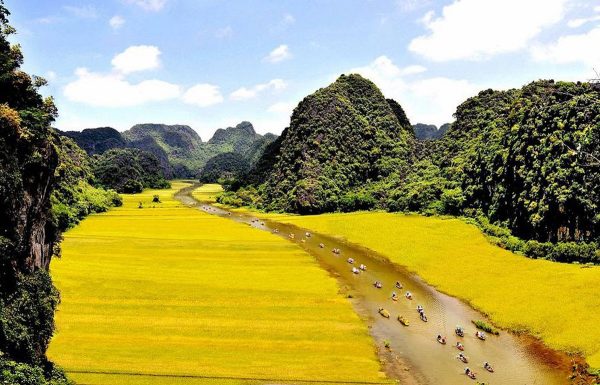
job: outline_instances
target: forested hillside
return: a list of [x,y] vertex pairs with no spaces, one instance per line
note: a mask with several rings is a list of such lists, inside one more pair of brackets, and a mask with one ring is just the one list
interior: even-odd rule
[[271,165],[264,186],[264,205],[267,209],[309,213],[338,210],[347,205],[352,205],[360,189],[367,183],[381,179],[407,167],[412,149],[413,135],[409,124],[402,125],[398,115],[405,122],[404,113],[393,108],[374,84],[358,75],[342,76],[336,82],[305,98],[294,111],[289,128],[284,130],[276,150],[275,163]]
[[545,81],[537,81],[517,90],[501,91],[487,90],[461,104],[456,111],[456,121],[448,132],[439,151],[439,164],[447,178],[459,183],[464,200],[464,207],[467,213],[480,212],[494,223],[504,224],[518,237],[546,242],[597,241],[600,234],[600,152],[600,87],[592,84]]
[[59,160],[55,173],[54,189],[51,196],[51,201],[53,220],[58,228],[63,231],[73,226],[86,216],[92,213],[103,212],[112,207],[121,205],[121,197],[113,190],[106,190],[96,186],[97,182],[92,170],[91,161],[87,154],[70,139],[55,133],[53,137]]
[[170,186],[165,178],[158,159],[152,154],[148,152],[136,149],[112,149],[100,155],[95,155],[92,162],[92,171],[98,184],[105,188],[115,190],[120,193],[140,193],[145,188],[152,188],[156,189],[167,188]]
[[[600,87],[596,84],[540,81],[509,91],[484,91],[460,105],[455,115],[457,121],[434,132],[437,137],[441,131],[447,130],[441,139],[415,141],[412,130],[400,106],[392,101],[386,101],[373,84],[357,75],[341,76],[335,83],[305,98],[295,110],[289,128],[271,145],[247,176],[230,185],[230,190],[218,198],[222,203],[252,205],[263,209],[308,213],[378,209],[464,216],[471,218],[500,245],[532,257],[566,261],[599,262],[598,246],[600,234]],[[431,135],[422,135],[423,128],[416,127],[417,137],[433,139]]]
[[[201,175],[202,170],[209,160],[224,153],[233,153],[243,157],[247,168],[251,167],[258,159],[262,155],[262,151],[267,144],[274,140],[276,136],[269,134],[263,136],[256,133],[251,123],[243,122],[236,126],[217,130],[212,138],[207,142],[203,142],[199,135],[190,126],[180,125],[148,124],[139,124],[122,133],[110,128],[85,129],[81,132],[67,131],[62,134],[71,138],[90,155],[100,155],[111,149],[135,148],[153,154],[158,160],[166,178],[196,177]],[[217,165],[223,157],[219,157],[210,162]]]
[[58,293],[52,284],[48,269],[59,234],[58,229],[51,219],[51,200],[55,171],[60,160],[52,141],[52,130],[50,126],[58,113],[51,98],[43,99],[38,90],[45,82],[22,71],[23,56],[18,46],[11,46],[6,38],[16,31],[7,23],[9,13],[0,0],[0,384],[67,384],[65,376],[46,359],[46,351],[54,329],[54,312],[59,300]]

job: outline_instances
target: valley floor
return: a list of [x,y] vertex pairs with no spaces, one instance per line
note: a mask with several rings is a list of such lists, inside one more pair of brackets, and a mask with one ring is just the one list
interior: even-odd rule
[[600,267],[586,267],[525,258],[490,244],[481,232],[474,226],[465,224],[462,220],[378,212],[358,212],[345,214],[340,213],[311,216],[302,216],[262,214],[270,220],[289,223],[320,233],[344,238],[353,243],[361,245],[388,257],[392,262],[405,266],[441,291],[463,299],[490,316],[498,326],[518,331],[525,330],[540,338],[551,347],[561,350],[582,352],[593,369],[600,367]]
[[[142,194],[124,196],[124,205],[107,213],[91,216],[65,234],[62,258],[52,262],[51,271],[63,299],[57,314],[57,332],[50,346],[49,357],[63,368],[79,384],[125,384],[136,385],[175,384],[344,383],[386,383],[365,325],[354,312],[349,302],[339,294],[336,281],[320,268],[314,259],[297,246],[274,235],[184,206],[173,198],[173,193],[184,187],[185,183],[175,182],[170,190],[147,191]],[[162,203],[151,203],[154,194],[159,194]]]

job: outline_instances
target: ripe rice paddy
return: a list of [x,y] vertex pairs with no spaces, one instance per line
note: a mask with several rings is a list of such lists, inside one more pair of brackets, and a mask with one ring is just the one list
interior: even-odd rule
[[[353,311],[349,302],[338,294],[337,282],[316,264],[315,260],[295,245],[270,234],[181,205],[172,196],[185,183],[174,183],[172,189],[149,191],[136,195],[125,195],[123,207],[90,217],[64,235],[62,259],[53,261],[51,268],[55,283],[61,292],[62,302],[57,313],[57,331],[49,350],[49,357],[63,368],[76,383],[93,385],[108,384],[150,385],[161,384],[223,384],[228,385],[274,383],[386,383],[365,325]],[[159,194],[162,203],[151,203],[153,194]]]
[[360,244],[388,257],[393,262],[405,266],[442,291],[466,300],[476,308],[488,314],[498,326],[514,330],[525,330],[540,338],[551,347],[565,351],[582,352],[592,368],[600,368],[600,268],[556,263],[543,260],[534,260],[519,256],[491,244],[475,226],[465,224],[462,220],[376,212],[344,213],[328,214],[312,216],[266,215],[272,220],[290,223],[320,233],[342,237],[353,243]]

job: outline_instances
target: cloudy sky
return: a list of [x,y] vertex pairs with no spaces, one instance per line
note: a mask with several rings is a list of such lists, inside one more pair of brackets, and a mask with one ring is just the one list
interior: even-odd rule
[[11,22],[19,30],[13,41],[21,44],[26,58],[25,70],[46,77],[50,83],[43,93],[55,96],[61,115],[55,126],[67,130],[109,125],[123,131],[136,123],[148,122],[191,125],[206,140],[216,128],[233,125],[242,120],[252,121],[258,131],[279,133],[287,126],[292,109],[304,96],[329,83],[342,73],[358,72],[374,81],[386,95],[401,103],[412,122],[440,124],[451,120],[456,105],[484,88],[502,89],[520,86],[535,79],[585,80],[594,77],[594,68],[600,70],[600,0],[288,0],[266,1],[223,0],[4,0],[11,13]]

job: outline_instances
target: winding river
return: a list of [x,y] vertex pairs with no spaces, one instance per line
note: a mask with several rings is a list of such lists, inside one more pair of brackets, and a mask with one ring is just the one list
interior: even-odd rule
[[[276,234],[298,244],[317,259],[321,266],[337,278],[342,292],[350,298],[355,309],[369,325],[370,332],[377,344],[380,358],[389,377],[399,379],[404,384],[425,384],[450,385],[483,383],[493,385],[550,385],[569,384],[569,359],[566,355],[549,349],[535,339],[502,331],[499,336],[487,335],[487,340],[481,341],[475,335],[476,330],[470,320],[488,320],[485,316],[461,301],[438,291],[414,274],[399,266],[390,263],[386,258],[358,245],[348,243],[336,238],[314,233],[307,237],[307,230],[291,225],[260,219],[250,214],[232,212],[196,201],[190,193],[200,185],[196,184],[178,191],[175,197],[186,205]],[[469,362],[465,364],[457,359],[459,351],[454,345],[458,340],[464,345],[464,353]],[[422,322],[416,309],[418,304],[424,307],[429,322]],[[469,379],[463,372],[467,366],[477,374],[477,380]],[[465,337],[457,337],[453,331],[458,324],[465,329]],[[380,306],[389,311],[391,317],[386,319],[377,313]],[[364,263],[368,269],[357,274],[352,272],[352,267],[358,267]],[[401,314],[411,323],[405,327],[395,318]],[[443,345],[435,341],[438,334],[447,337],[447,344]],[[490,373],[482,367],[487,360],[494,368],[494,373]],[[404,297],[405,291],[410,291],[414,298],[410,301]],[[400,296],[397,301],[390,300],[393,290]],[[380,290],[373,286],[374,281],[381,281],[383,286]],[[403,286],[401,290],[394,288],[395,281],[400,281]],[[354,264],[347,263],[348,258],[354,258]],[[332,249],[340,249],[340,254],[333,253]],[[382,347],[387,340],[390,349]]]

